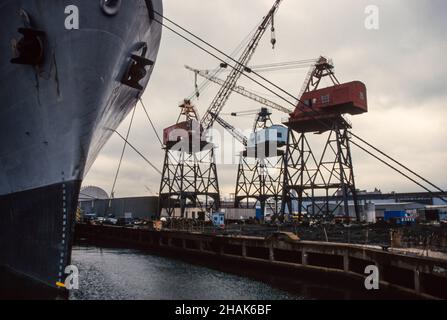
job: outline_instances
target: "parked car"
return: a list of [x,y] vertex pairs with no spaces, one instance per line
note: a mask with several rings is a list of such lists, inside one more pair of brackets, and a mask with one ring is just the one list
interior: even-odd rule
[[128,226],[132,225],[133,227],[133,222],[135,221],[131,218],[118,218],[116,224],[118,226]]
[[105,225],[116,225],[118,221],[116,218],[106,218],[104,222]]

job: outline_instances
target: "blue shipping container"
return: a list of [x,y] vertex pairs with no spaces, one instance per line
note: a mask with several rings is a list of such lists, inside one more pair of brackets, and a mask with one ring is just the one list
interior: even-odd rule
[[264,220],[264,214],[261,209],[262,208],[256,208],[256,218],[261,221]]
[[410,223],[414,223],[416,222],[416,218],[410,214],[405,211],[385,211],[384,215],[384,219],[387,223],[388,222],[392,221],[398,223],[396,224]]
[[404,211],[385,211],[384,216],[384,220],[387,221],[391,220],[392,219],[396,219],[405,218],[407,215],[408,214]]

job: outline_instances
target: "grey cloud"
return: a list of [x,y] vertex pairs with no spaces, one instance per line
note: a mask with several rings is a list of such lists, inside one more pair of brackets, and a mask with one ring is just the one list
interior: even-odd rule
[[[267,33],[252,61],[256,64],[315,58],[322,54],[333,58],[340,81],[361,80],[367,84],[371,113],[352,118],[355,132],[394,155],[440,185],[447,187],[447,158],[445,142],[447,63],[445,57],[447,50],[446,23],[447,2],[443,0],[422,1],[412,0],[343,0],[335,1],[319,0],[307,1],[285,0],[277,16],[276,25],[278,42],[276,50],[272,52]],[[254,27],[272,4],[274,0],[197,0],[183,1],[165,0],[165,15],[230,53]],[[201,68],[213,68],[219,65],[217,61],[165,29],[156,69],[143,98],[160,134],[162,129],[174,123],[179,115],[178,103],[193,92],[193,76],[182,67],[186,64]],[[117,189],[117,196],[146,195],[145,185],[157,191],[160,177],[129,148],[126,155]],[[419,190],[416,186],[395,175],[359,151],[354,149],[358,187],[366,189],[377,187],[387,190]],[[110,188],[122,147],[122,141],[113,137],[88,175],[85,183]],[[154,163],[161,165],[164,155],[140,108],[130,140]],[[295,94],[299,92],[306,70],[266,74],[270,79]],[[364,28],[364,8],[372,3],[380,8],[380,30],[370,32]],[[220,183],[225,194],[233,192],[236,175],[236,166],[219,166]],[[233,95],[224,112],[259,108],[254,102]],[[197,103],[202,115],[218,89],[212,85]],[[242,129],[250,128],[253,118],[225,118]],[[266,91],[241,78],[241,84],[256,91]],[[275,114],[274,119],[279,122],[285,115]],[[119,131],[126,132],[127,126],[124,122]]]

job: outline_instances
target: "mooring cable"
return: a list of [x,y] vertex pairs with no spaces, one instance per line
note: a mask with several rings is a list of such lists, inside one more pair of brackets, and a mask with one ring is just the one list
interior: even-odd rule
[[392,169],[408,179],[416,184],[422,188],[434,197],[439,198],[443,201],[447,203],[447,200],[442,197],[437,195],[423,185],[407,175],[400,170],[384,160],[379,158],[379,157],[361,146],[354,141],[351,141],[351,143],[365,152],[376,159]]
[[351,132],[350,133],[350,134],[368,146],[384,156],[407,170],[414,175],[436,189],[440,192],[444,193],[445,191],[425,178],[395,159],[379,149],[366,141],[358,136]]
[[[119,163],[115,176],[112,188],[110,195],[111,198],[114,198],[114,194],[116,185],[120,171],[122,163],[126,149],[127,145],[128,144],[124,143],[120,159]],[[130,122],[127,132],[126,136],[126,140],[129,138],[134,119],[134,118],[136,111],[136,106],[134,106]]]
[[[233,58],[218,48],[200,37],[196,35],[192,32],[181,26],[172,20],[154,10],[154,13],[175,26],[184,32],[203,43],[236,64],[236,65],[245,69],[250,70],[250,72],[269,84],[295,100],[301,102],[300,98],[295,97],[294,95],[282,88],[266,78],[254,71],[249,69],[248,66],[243,65],[238,61]],[[198,44],[194,42],[165,24],[164,22],[155,19],[153,20],[157,22],[164,27],[173,32],[184,39],[222,62],[226,62],[224,60],[218,57]],[[289,101],[283,97],[279,95],[271,89],[265,86],[258,81],[249,76],[244,72],[242,72],[242,76],[243,75],[254,82],[283,100],[295,107],[296,103]],[[236,69],[236,67],[229,65],[231,68]]]
[[[217,55],[206,49],[202,46],[189,39],[184,35],[183,35],[175,30],[157,19],[153,20],[159,23],[164,27],[177,35],[182,38],[186,41],[197,47],[208,54],[220,61],[225,63],[225,60],[217,56]],[[291,102],[263,84],[252,77],[243,72],[242,75],[249,79],[260,86],[268,91],[277,97],[283,100],[289,104],[295,107],[296,105],[295,103]],[[228,66],[234,69],[236,69],[237,68],[231,65],[229,63]],[[235,60],[228,56],[230,60],[235,61]],[[252,73],[256,74],[255,72]]]
[[140,96],[139,100],[142,107],[145,113],[156,136],[162,147],[163,147],[163,143],[150,116],[147,110],[141,97]]
[[162,176],[162,172],[149,160],[135,147],[123,136],[116,130],[112,129],[109,128],[108,130],[115,132],[118,136],[142,158],[146,162],[158,173]]

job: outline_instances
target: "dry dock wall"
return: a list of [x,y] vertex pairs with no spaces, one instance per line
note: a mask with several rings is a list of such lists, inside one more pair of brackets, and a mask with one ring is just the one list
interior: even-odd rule
[[397,254],[382,250],[347,244],[303,241],[294,241],[283,235],[273,236],[267,239],[259,237],[241,237],[168,231],[157,231],[145,229],[136,229],[108,226],[94,226],[82,224],[76,226],[76,238],[84,238],[106,244],[111,244],[136,248],[140,248],[162,253],[173,252],[179,255],[195,257],[208,257],[215,261],[225,261],[231,263],[245,264],[265,269],[266,267],[281,271],[290,276],[306,272],[330,279],[335,278],[353,281],[362,287],[365,279],[365,267],[371,265],[376,265],[380,272],[380,288],[391,288],[400,292],[422,298],[434,298],[447,299],[447,260]]

